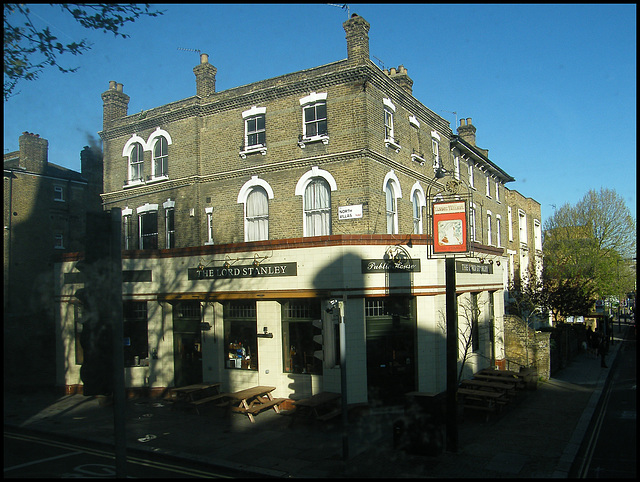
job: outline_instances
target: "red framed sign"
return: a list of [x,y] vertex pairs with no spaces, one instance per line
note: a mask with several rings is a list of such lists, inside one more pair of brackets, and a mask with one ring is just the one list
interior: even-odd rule
[[467,234],[467,222],[466,201],[452,201],[450,202],[439,202],[433,203],[433,253],[462,253],[468,251]]

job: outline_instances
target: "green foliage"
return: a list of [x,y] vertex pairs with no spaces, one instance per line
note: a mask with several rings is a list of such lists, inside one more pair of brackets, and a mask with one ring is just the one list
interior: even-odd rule
[[543,278],[546,302],[556,315],[565,316],[587,314],[596,299],[621,295],[634,288],[635,265],[630,262],[636,251],[636,223],[624,201],[614,190],[603,188],[599,192],[591,189],[576,206],[565,204],[546,221],[543,246],[544,264]]
[[[80,55],[90,50],[91,46],[86,39],[63,44],[53,35],[48,27],[41,29],[36,28],[31,19],[31,12],[26,4],[4,4],[4,95],[5,101],[12,96],[13,92],[20,80],[36,80],[46,66],[54,66],[64,73],[75,72],[77,68],[65,68],[58,63],[58,56],[63,54]],[[93,30],[101,30],[105,33],[112,32],[116,37],[127,38],[130,36],[121,32],[122,27],[142,16],[156,17],[164,12],[149,10],[149,5],[125,4],[49,4],[53,7],[57,7],[68,13],[85,28]]]

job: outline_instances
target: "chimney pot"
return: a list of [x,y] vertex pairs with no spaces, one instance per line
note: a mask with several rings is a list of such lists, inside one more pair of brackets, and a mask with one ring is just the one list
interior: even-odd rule
[[115,90],[116,88],[116,81],[109,81],[109,89],[111,90]]
[[396,74],[396,68],[391,68],[390,71],[391,76],[397,75]]
[[200,63],[203,64],[207,64],[208,62],[208,54],[204,53],[203,52],[200,56]]
[[466,121],[467,121],[467,125],[472,125],[472,118],[467,118]]
[[462,118],[461,120],[460,118],[460,126],[462,126],[466,125],[466,119]]
[[118,83],[117,85],[117,89],[115,89],[119,92],[123,92],[123,85],[122,83]]

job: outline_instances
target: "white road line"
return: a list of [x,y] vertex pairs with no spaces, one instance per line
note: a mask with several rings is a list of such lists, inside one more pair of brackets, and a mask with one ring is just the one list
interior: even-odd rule
[[83,454],[84,452],[77,451],[79,452],[73,452],[43,459],[33,461],[12,467],[4,468],[4,472],[20,469],[29,466],[37,464],[51,461],[75,455]]

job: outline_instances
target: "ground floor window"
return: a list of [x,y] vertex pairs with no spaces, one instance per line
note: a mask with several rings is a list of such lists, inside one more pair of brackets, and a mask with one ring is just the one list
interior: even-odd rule
[[226,368],[253,370],[258,370],[257,332],[256,301],[248,301],[240,300],[238,301],[232,301],[226,304],[224,310],[224,345],[227,349],[225,364]]
[[148,365],[149,352],[148,341],[147,312],[147,301],[125,301],[123,304],[123,324],[124,346],[124,366],[133,366]]
[[320,300],[315,299],[290,300],[282,304],[284,372],[288,373],[309,374],[322,374],[323,346],[323,338]]

